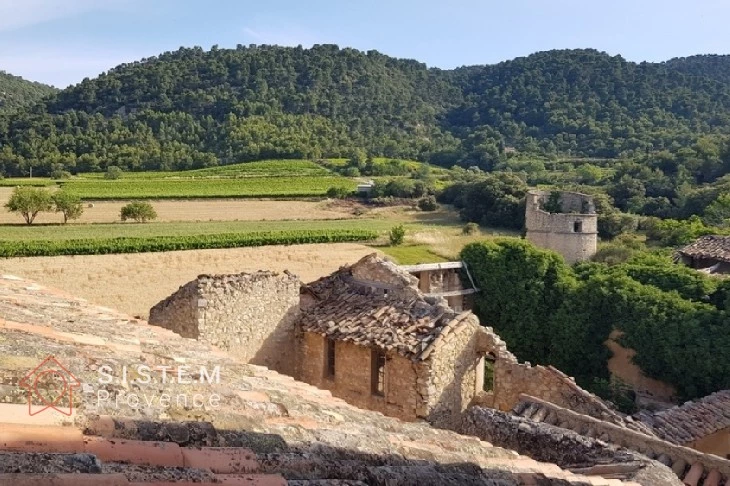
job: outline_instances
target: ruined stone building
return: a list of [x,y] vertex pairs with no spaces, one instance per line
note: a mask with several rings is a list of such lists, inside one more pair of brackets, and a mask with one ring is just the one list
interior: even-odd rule
[[[303,284],[294,275],[267,272],[216,276],[203,275],[152,308],[149,321],[184,336],[211,343],[243,361],[272,369],[314,386],[357,407],[407,421],[426,421],[436,427],[458,431],[562,467],[574,467],[576,463],[596,465],[579,471],[613,477],[638,477],[648,462],[664,465],[666,475],[641,484],[678,484],[677,477],[690,486],[719,486],[730,478],[730,460],[706,452],[719,453],[726,442],[730,404],[718,401],[723,395],[702,401],[691,414],[689,408],[657,414],[651,423],[624,416],[554,367],[520,363],[491,328],[482,326],[463,300],[449,301],[448,297],[467,297],[476,292],[464,266],[456,262],[420,266],[400,267],[373,254],[314,282]],[[671,414],[680,414],[687,428],[695,431],[691,441],[670,437],[678,432]],[[705,412],[716,405],[717,418]]]
[[600,416],[611,412],[599,399],[581,389],[569,378],[554,368],[519,363],[491,328],[481,326],[478,319],[461,299],[476,292],[473,284],[463,285],[457,271],[464,268],[460,262],[407,267],[400,267],[373,254],[328,276],[303,286],[294,275],[267,272],[216,276],[202,275],[151,309],[149,323],[170,329],[183,336],[213,344],[250,363],[262,365],[327,390],[353,404],[406,420],[424,419],[442,426],[455,424],[469,404],[477,403],[506,411],[517,405],[521,393],[527,393],[565,406],[571,406]]
[[730,274],[730,236],[705,235],[699,238],[696,241],[677,250],[677,259],[686,265],[706,272],[712,274]]
[[551,200],[552,193],[548,191],[530,191],[527,196],[526,207],[526,239],[539,247],[549,249],[561,254],[568,263],[588,260],[597,252],[597,216],[592,198],[584,194],[564,191],[559,193],[559,208],[546,208],[546,203]]

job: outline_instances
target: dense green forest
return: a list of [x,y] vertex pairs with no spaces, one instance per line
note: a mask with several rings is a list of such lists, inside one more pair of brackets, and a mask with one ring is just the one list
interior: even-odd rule
[[[720,147],[717,158],[727,149],[722,135],[730,129],[730,60],[716,55],[679,59],[663,63],[634,63],[593,50],[548,51],[494,65],[438,70],[412,60],[395,59],[374,51],[363,52],[331,45],[316,45],[312,49],[260,46],[219,49],[186,48],[117,67],[93,79],[87,79],[16,114],[0,118],[0,172],[11,175],[46,174],[59,164],[71,172],[101,170],[112,164],[127,170],[198,168],[266,158],[313,158],[347,156],[356,148],[376,156],[413,158],[448,166],[477,167],[489,171],[504,163],[515,150],[521,155],[651,158],[662,152],[689,158],[681,150],[707,141]],[[716,164],[701,175],[689,173],[699,183],[711,182],[729,171],[728,164]]]
[[27,81],[20,77],[9,74],[0,70],[0,115],[12,112],[22,107],[28,106],[44,97],[52,94],[57,91],[55,88],[39,83]]

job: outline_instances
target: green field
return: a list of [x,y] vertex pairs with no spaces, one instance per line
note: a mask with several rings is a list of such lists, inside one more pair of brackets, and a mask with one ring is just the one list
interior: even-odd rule
[[30,186],[37,186],[42,187],[55,185],[54,181],[48,178],[37,178],[0,178],[0,187]]
[[334,186],[343,187],[354,190],[357,183],[353,180],[336,176],[316,177],[285,177],[256,177],[229,179],[147,179],[127,180],[123,179],[110,181],[102,180],[81,180],[77,179],[60,182],[63,187],[85,199],[155,199],[172,198],[179,199],[190,198],[273,197],[309,197],[324,196],[329,188]]
[[[267,160],[184,171],[159,171],[137,172],[123,172],[121,180],[134,179],[180,179],[262,177],[324,177],[336,175],[327,169],[316,163],[308,160],[279,159],[281,160]],[[104,173],[85,173],[78,176],[83,179],[104,180]]]

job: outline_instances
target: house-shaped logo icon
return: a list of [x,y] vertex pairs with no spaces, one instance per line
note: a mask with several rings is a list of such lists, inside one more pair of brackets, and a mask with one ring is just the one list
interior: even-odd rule
[[19,382],[19,386],[27,390],[28,400],[28,410],[30,416],[36,415],[51,408],[64,415],[71,416],[73,412],[73,389],[80,387],[81,383],[76,377],[53,356],[49,356]]

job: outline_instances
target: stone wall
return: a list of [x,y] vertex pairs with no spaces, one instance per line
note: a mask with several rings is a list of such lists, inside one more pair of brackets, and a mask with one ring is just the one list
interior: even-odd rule
[[619,446],[628,448],[651,457],[655,457],[670,467],[682,478],[693,464],[700,464],[705,472],[716,470],[723,478],[730,479],[730,461],[714,455],[708,454],[683,446],[678,445],[644,433],[591,417],[537,398],[529,396],[522,396],[523,404],[536,404],[542,411],[543,420],[548,420],[563,429],[568,429],[587,436],[598,438],[603,441]]
[[[532,191],[527,195],[526,214],[526,238],[537,246],[558,252],[570,263],[586,260],[597,252],[597,217],[590,196],[577,193],[561,192],[561,205],[563,213],[550,213],[543,210],[542,206],[549,196],[550,192],[540,191]],[[576,223],[581,226],[576,231]]]
[[668,467],[630,450],[618,448],[599,440],[583,436],[574,432],[542,423],[535,422],[491,409],[476,407],[468,409],[460,428],[460,433],[478,437],[495,445],[514,450],[540,461],[554,463],[562,467],[581,467],[586,472],[590,472],[593,465],[593,474],[610,473],[614,476],[624,476],[645,485],[681,485],[682,483]]
[[198,290],[198,281],[194,280],[182,286],[173,294],[151,308],[150,312],[149,323],[161,327],[172,330],[183,337],[197,339],[199,335],[198,322],[198,301],[199,297]]
[[299,300],[300,280],[294,275],[268,272],[258,272],[232,275],[212,276],[203,275],[182,287],[174,294],[151,309],[149,323],[170,329],[184,337],[194,338],[214,345],[247,362],[264,366],[293,376],[296,372],[295,326],[299,313]]
[[520,402],[522,393],[534,396],[603,420],[622,423],[622,419],[619,414],[612,410],[599,398],[578,386],[573,379],[551,366],[533,366],[529,363],[519,363],[515,356],[507,350],[506,343],[489,327],[485,327],[478,335],[477,351],[494,359],[494,383],[492,392],[478,392],[471,403],[498,409],[505,412],[511,410]]
[[427,415],[422,415],[431,423],[439,427],[453,429],[457,428],[461,420],[461,415],[481,389],[482,383],[478,383],[479,365],[483,366],[482,358],[484,353],[479,350],[479,334],[485,331],[479,326],[477,317],[469,313],[464,320],[458,321],[449,329],[444,330],[437,344],[422,368],[423,374],[418,381],[419,394],[423,397],[426,405],[425,410]]
[[419,365],[395,353],[386,353],[384,396],[372,394],[372,348],[341,341],[335,341],[335,375],[331,378],[325,375],[327,341],[326,337],[315,333],[305,332],[301,335],[299,380],[330,391],[334,395],[358,407],[378,411],[386,415],[410,421],[418,419],[417,410],[421,401],[416,389],[417,376],[421,373]]

